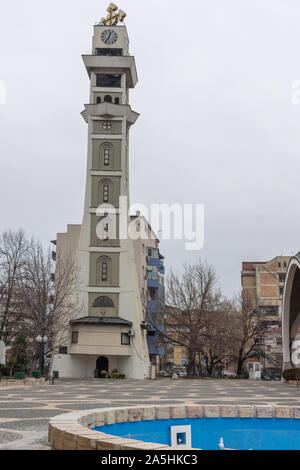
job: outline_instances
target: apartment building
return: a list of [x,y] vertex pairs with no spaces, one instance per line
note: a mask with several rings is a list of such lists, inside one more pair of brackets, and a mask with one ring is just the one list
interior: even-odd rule
[[261,342],[261,347],[264,354],[270,358],[260,358],[264,369],[282,369],[282,338],[281,336],[283,295],[286,273],[290,258],[289,256],[278,256],[266,262],[259,261],[255,262],[247,261],[242,263],[241,281],[243,301],[258,311],[263,317],[263,321],[266,328],[262,338],[257,339]]

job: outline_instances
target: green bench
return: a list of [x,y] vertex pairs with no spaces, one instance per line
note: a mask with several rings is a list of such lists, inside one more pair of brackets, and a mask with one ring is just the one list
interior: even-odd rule
[[35,378],[41,378],[41,372],[39,371],[32,371],[32,377]]
[[14,375],[14,379],[19,380],[24,380],[25,378],[25,373],[23,372],[15,372]]

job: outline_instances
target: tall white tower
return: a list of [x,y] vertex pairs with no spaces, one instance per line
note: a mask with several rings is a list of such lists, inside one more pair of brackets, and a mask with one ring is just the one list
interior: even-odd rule
[[[130,108],[129,101],[129,89],[136,87],[137,75],[134,57],[129,55],[129,42],[126,27],[115,23],[124,18],[124,13],[111,4],[109,8],[109,20],[102,20],[102,24],[95,25],[91,55],[84,55],[83,60],[90,79],[90,97],[82,115],[88,126],[88,145],[86,187],[83,222],[80,233],[77,253],[82,287],[79,294],[79,301],[83,307],[79,318],[73,318],[70,324],[71,336],[67,354],[55,362],[54,369],[60,370],[60,376],[88,377],[106,370],[111,372],[114,368],[129,378],[144,379],[149,375],[149,358],[145,325],[145,314],[143,310],[132,239],[120,237],[120,223],[122,216],[127,229],[130,222],[129,214],[120,213],[119,196],[125,197],[129,208],[129,129],[136,121],[139,115]],[[98,206],[108,205],[116,209],[117,215],[99,214]]]

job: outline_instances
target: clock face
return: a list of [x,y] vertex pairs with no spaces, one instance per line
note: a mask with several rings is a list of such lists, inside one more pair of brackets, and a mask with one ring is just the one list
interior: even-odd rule
[[110,45],[114,44],[117,41],[118,37],[118,33],[111,29],[106,29],[108,30],[104,30],[101,34],[101,39],[105,44]]

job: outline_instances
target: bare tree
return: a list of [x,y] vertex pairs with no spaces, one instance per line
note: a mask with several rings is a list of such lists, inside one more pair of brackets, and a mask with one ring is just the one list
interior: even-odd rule
[[220,338],[219,328],[217,318],[217,313],[222,312],[224,305],[218,284],[214,268],[206,263],[200,260],[194,264],[185,264],[182,276],[178,276],[171,272],[168,281],[167,301],[171,307],[168,311],[166,318],[166,329],[169,333],[170,339],[176,343],[185,347],[188,355],[186,368],[188,375],[195,375],[197,366],[196,359],[200,352],[205,352],[210,373],[211,373],[214,365],[222,359],[223,353],[217,352],[218,340],[212,339],[212,333],[218,331],[218,338]]
[[19,297],[19,287],[24,267],[25,257],[28,251],[28,243],[22,230],[18,230],[17,232],[5,231],[0,238],[0,310],[0,340],[3,340],[7,346],[13,338],[21,330],[18,327],[23,313],[20,309],[20,305],[18,301]]
[[217,365],[218,366],[225,366],[225,362],[228,366],[232,361],[227,354],[229,353],[232,335],[232,328],[230,319],[231,311],[228,311],[228,304],[224,301],[220,306],[218,311],[206,312],[203,317],[202,326],[201,343],[198,348],[201,355],[204,358],[208,375],[211,376]]
[[21,334],[17,335],[11,343],[10,354],[10,376],[12,376],[13,370],[16,365],[23,372],[25,372],[28,364],[30,360],[31,348],[29,347],[27,339]]
[[[70,316],[78,310],[76,292],[78,286],[76,265],[73,258],[65,257],[57,260],[55,279],[54,283],[53,270],[50,251],[45,251],[39,241],[32,240],[29,244],[24,257],[24,261],[22,267],[22,275],[18,282],[19,308],[22,312],[19,323],[23,334],[30,343],[34,352],[32,360],[38,357],[41,371],[43,371],[45,354],[52,352],[62,344],[68,340]],[[38,336],[47,337],[47,344],[42,343],[38,345],[35,340]]]
[[272,357],[266,353],[262,347],[262,340],[268,329],[267,315],[263,309],[260,309],[256,302],[251,299],[246,298],[242,299],[241,297],[233,300],[232,317],[232,339],[230,343],[231,347],[230,355],[232,360],[236,362],[237,368],[237,375],[241,375],[245,362],[251,359],[259,359],[260,357],[264,357],[272,361]]

